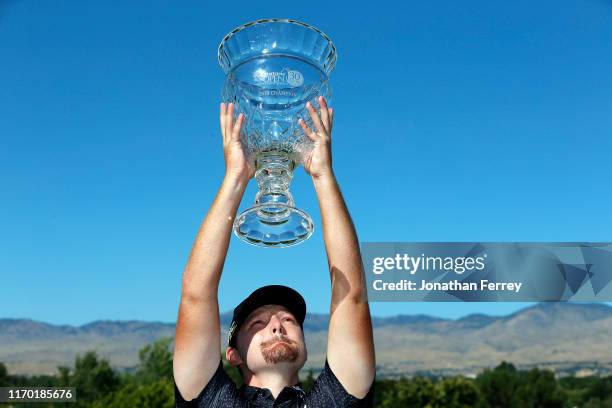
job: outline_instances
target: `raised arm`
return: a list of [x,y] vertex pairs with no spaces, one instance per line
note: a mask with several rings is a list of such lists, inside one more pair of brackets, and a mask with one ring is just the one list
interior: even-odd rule
[[174,377],[178,389],[185,400],[190,400],[197,396],[212,377],[219,364],[221,346],[219,312],[217,297],[219,283],[229,243],[233,222],[247,183],[254,173],[254,166],[246,160],[240,142],[239,134],[244,118],[241,114],[233,124],[234,104],[220,104],[220,119],[226,168],[226,175],[210,208],[200,227],[182,277],[182,290],[176,330],[173,366]]
[[304,168],[311,175],[320,207],[323,226],[323,233],[329,266],[332,289],[327,355],[329,366],[347,391],[358,398],[363,398],[371,387],[375,374],[375,358],[372,327],[367,297],[365,279],[356,232],[332,169],[331,146],[331,131],[333,123],[333,108],[328,108],[324,98],[319,97],[320,116],[311,104],[306,104],[316,130],[312,130],[300,119],[300,124],[309,138],[314,142],[314,149],[304,160]]

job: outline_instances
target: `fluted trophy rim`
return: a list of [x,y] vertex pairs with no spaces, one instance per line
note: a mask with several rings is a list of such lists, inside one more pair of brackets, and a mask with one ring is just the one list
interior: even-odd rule
[[258,19],[243,24],[235,28],[223,37],[218,47],[217,55],[218,63],[226,74],[234,68],[229,66],[229,63],[223,57],[225,46],[235,35],[244,30],[252,27],[258,25],[270,23],[285,23],[303,27],[312,31],[318,34],[329,44],[330,48],[327,58],[328,62],[320,67],[328,76],[336,65],[337,57],[337,51],[333,42],[329,36],[319,29],[307,23],[298,20],[283,18],[267,18],[265,19]]

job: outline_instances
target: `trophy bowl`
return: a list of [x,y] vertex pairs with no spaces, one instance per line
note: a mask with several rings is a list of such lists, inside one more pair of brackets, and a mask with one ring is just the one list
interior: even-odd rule
[[260,19],[235,28],[222,39],[218,51],[218,60],[225,74],[225,80],[222,92],[222,102],[235,104],[234,114],[236,119],[241,112],[246,116],[240,134],[243,149],[256,168],[255,176],[259,189],[256,195],[254,205],[237,216],[234,222],[233,231],[242,240],[254,245],[266,247],[287,247],[303,242],[311,236],[314,226],[310,215],[296,207],[289,188],[294,169],[301,164],[302,160],[312,149],[313,143],[304,133],[297,121],[301,117],[309,127],[315,128],[305,105],[308,100],[318,110],[318,96],[322,95],[331,104],[331,89],[329,85],[329,76],[335,65],[337,57],[336,48],[328,36],[313,26],[291,19]]

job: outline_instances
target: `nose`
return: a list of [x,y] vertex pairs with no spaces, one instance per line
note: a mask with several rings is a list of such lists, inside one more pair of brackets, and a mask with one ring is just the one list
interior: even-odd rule
[[277,335],[284,334],[285,334],[284,325],[283,327],[282,322],[280,318],[279,318],[275,315],[273,315],[270,320],[270,328],[273,334]]

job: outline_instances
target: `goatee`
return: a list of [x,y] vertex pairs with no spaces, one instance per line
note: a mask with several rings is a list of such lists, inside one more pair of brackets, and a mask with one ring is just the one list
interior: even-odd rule
[[284,336],[279,336],[262,343],[260,345],[262,354],[265,361],[269,364],[275,364],[281,362],[293,362],[299,357],[299,349],[296,342]]

